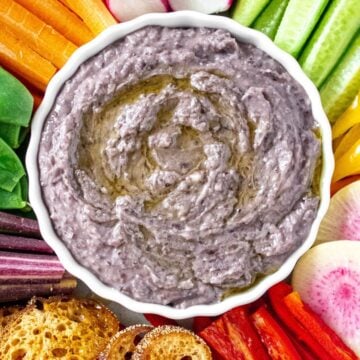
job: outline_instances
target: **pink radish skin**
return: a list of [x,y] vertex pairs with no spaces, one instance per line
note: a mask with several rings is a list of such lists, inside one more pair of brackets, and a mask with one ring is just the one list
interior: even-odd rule
[[158,12],[167,12],[170,8],[167,0],[106,0],[106,4],[108,8],[112,14],[117,20],[122,22],[130,20],[139,16],[147,13]]
[[360,358],[360,243],[355,241],[345,240],[340,240],[321,244],[311,249],[300,259],[295,268],[293,273],[292,282],[294,290],[298,291],[303,301],[309,305],[342,339]]
[[170,8],[175,11],[182,10],[192,10],[208,14],[216,13],[226,11],[232,6],[233,0],[169,0]]
[[356,240],[360,240],[360,179],[346,186],[336,193],[332,198],[327,212],[321,223],[317,238],[317,243],[320,243],[339,239]]

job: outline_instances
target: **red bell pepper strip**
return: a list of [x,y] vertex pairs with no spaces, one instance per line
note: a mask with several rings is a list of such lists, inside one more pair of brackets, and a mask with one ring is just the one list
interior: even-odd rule
[[146,319],[154,326],[157,327],[157,326],[170,325],[178,326],[177,322],[175,320],[164,317],[160,315],[152,314],[143,314]]
[[298,293],[294,291],[285,297],[284,300],[285,305],[292,314],[303,326],[319,343],[324,349],[328,355],[328,358],[336,360],[358,360],[358,358],[352,350],[348,348],[334,331],[325,324],[325,323],[307,304],[303,303]]
[[271,288],[268,292],[268,296],[272,307],[277,316],[294,335],[303,346],[308,348],[316,355],[318,359],[323,360],[329,360],[328,355],[324,349],[313,336],[311,336],[307,330],[299,323],[290,311],[286,306],[283,298],[293,291],[292,286],[284,282],[281,282]]
[[300,355],[303,360],[318,360],[319,358],[315,355],[314,355],[312,351],[311,351],[297,340],[296,339],[291,333],[287,333],[288,336],[291,341]]
[[215,319],[211,317],[205,316],[197,316],[199,317],[194,317],[192,326],[193,330],[196,334],[198,334],[206,328],[212,324],[212,323]]
[[300,355],[284,331],[272,316],[268,310],[264,307],[259,308],[256,312],[252,314],[252,318],[255,326],[260,336],[262,341],[267,349],[270,355],[271,359],[276,360],[302,360]]
[[221,356],[225,360],[235,360],[233,359],[241,360],[245,360],[245,359],[242,353],[235,350],[226,332],[225,325],[222,316],[202,331],[199,335],[207,342],[211,349]]
[[256,360],[260,359],[265,360],[270,358],[259,337],[245,308],[243,307],[237,307],[223,315],[224,322],[227,333],[234,348],[241,351],[244,355],[244,359],[249,360]]

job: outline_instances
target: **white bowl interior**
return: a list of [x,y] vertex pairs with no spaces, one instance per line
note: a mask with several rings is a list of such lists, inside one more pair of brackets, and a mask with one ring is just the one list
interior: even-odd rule
[[[29,194],[30,202],[38,219],[40,228],[45,241],[52,247],[67,271],[83,281],[93,292],[104,298],[118,303],[135,312],[159,314],[174,319],[183,319],[195,316],[213,316],[218,315],[234,307],[252,302],[260,297],[273,285],[289,276],[298,260],[312,245],[315,240],[320,223],[328,207],[330,198],[330,183],[334,165],[331,143],[331,128],[322,107],[319,94],[316,88],[303,72],[295,59],[275,46],[272,41],[260,32],[244,27],[232,20],[221,16],[207,15],[189,11],[182,11],[168,14],[148,14],[131,21],[113,26],[105,31],[93,40],[76,51],[65,65],[52,79],[48,85],[44,99],[36,113],[32,122],[30,142],[26,157],[26,165],[29,177]],[[313,116],[319,124],[322,138],[322,173],[320,181],[320,195],[321,199],[316,219],[313,223],[308,237],[305,241],[283,264],[277,271],[264,277],[253,286],[218,303],[192,306],[185,309],[178,309],[163,305],[139,302],[104,284],[90,271],[79,264],[56,234],[53,228],[48,211],[42,198],[37,157],[41,134],[44,122],[52,107],[58,93],[67,79],[71,77],[83,62],[103,49],[110,44],[126,35],[147,25],[156,25],[172,27],[199,27],[220,28],[228,31],[239,40],[252,44],[261,49],[281,63],[294,79],[302,85],[311,100]]]

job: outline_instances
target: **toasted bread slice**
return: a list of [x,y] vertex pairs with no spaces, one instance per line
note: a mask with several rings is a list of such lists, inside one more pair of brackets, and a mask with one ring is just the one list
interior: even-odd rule
[[15,305],[13,306],[1,307],[0,310],[0,333],[12,319],[14,315],[24,308],[24,306],[21,306]]
[[119,329],[119,323],[115,315],[103,305],[92,300],[84,299],[55,297],[47,299],[34,298],[25,309],[17,313],[5,328],[0,339],[0,360],[15,360],[19,359],[26,360],[55,359],[78,360],[95,359],[104,349],[111,338]]
[[104,351],[98,358],[98,360],[129,360],[134,352],[137,345],[147,333],[153,329],[153,327],[149,325],[143,325],[139,324],[139,325],[130,326],[116,334],[112,338]]
[[136,348],[131,360],[179,360],[183,359],[190,360],[208,360],[212,359],[211,351],[204,341],[200,337],[189,331],[180,327],[174,326],[162,326],[156,328],[145,335]]

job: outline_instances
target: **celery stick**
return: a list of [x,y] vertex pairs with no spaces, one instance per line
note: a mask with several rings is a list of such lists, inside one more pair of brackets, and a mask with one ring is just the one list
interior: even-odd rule
[[276,34],[274,42],[281,48],[296,58],[314,28],[325,8],[329,0],[290,0],[280,24],[279,28]]
[[300,58],[300,64],[305,72],[315,84],[319,88],[334,67],[348,46],[351,40],[356,33],[360,26],[360,5],[359,0],[334,0],[327,9],[318,27],[307,44]]
[[288,4],[289,0],[272,0],[268,6],[264,10],[256,20],[253,25],[253,28],[262,32],[268,36],[269,38],[274,39],[280,23]]
[[31,117],[33,105],[33,98],[31,94],[22,83],[9,73],[0,67],[0,122],[17,125],[28,126]]
[[21,177],[25,175],[25,171],[23,166],[21,162],[18,157],[5,141],[0,138],[0,189],[11,192],[15,187],[21,178]]
[[241,24],[245,26],[250,26],[256,18],[261,12],[269,2],[271,0],[239,0],[235,5],[233,11],[231,15],[232,18]]
[[360,88],[360,33],[359,31],[347,51],[331,74],[320,88],[320,93],[324,109],[330,121],[331,122],[335,122],[338,117],[349,107]]

